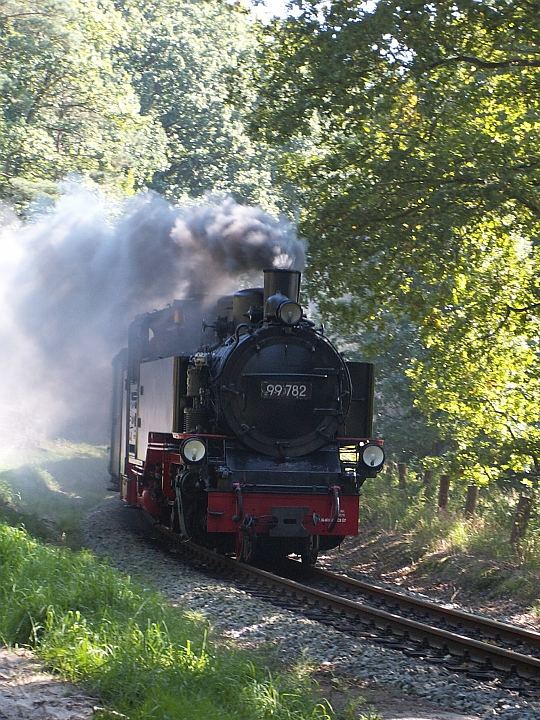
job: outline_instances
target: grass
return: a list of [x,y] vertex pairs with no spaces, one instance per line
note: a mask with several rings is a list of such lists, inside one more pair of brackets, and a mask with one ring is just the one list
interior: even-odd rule
[[80,527],[82,516],[107,496],[108,481],[106,448],[84,444],[76,444],[64,441],[55,441],[29,449],[21,448],[11,451],[3,450],[0,454],[0,518],[11,524],[21,522],[35,535],[51,542],[64,543],[72,547],[81,547]]
[[437,513],[435,492],[427,492],[419,480],[409,477],[407,491],[401,490],[391,472],[387,471],[378,478],[363,485],[361,501],[364,523],[376,531],[391,531],[400,537],[395,554],[398,562],[401,556],[403,565],[412,563],[418,572],[430,572],[470,590],[477,589],[496,597],[512,597],[530,604],[532,612],[540,615],[540,517],[533,515],[526,538],[517,549],[509,543],[513,513],[518,494],[504,493],[496,488],[485,489],[481,496],[477,514],[472,518],[466,518],[463,513],[465,489],[453,485],[449,512]]
[[[139,585],[87,552],[47,546],[34,539],[23,529],[0,524],[0,641],[6,644],[29,646],[54,670],[99,696],[109,708],[134,720],[200,719],[211,720],[328,720],[339,717],[327,701],[318,696],[316,687],[301,667],[282,670],[277,663],[269,663],[268,657],[217,646],[205,621],[199,617],[168,606],[160,594]],[[113,716],[109,710],[101,713],[102,720]]]
[[[250,654],[219,645],[204,618],[168,606],[165,598],[124,575],[80,548],[79,525],[84,514],[107,495],[106,449],[60,441],[25,451],[21,449],[0,455],[0,643],[30,647],[53,670],[95,694],[110,709],[99,712],[100,720],[111,720],[121,714],[133,720],[231,719],[240,720],[326,720],[352,717],[349,706],[336,713],[323,697],[304,662],[284,669],[271,649]],[[378,717],[372,713],[354,715],[358,720]]]

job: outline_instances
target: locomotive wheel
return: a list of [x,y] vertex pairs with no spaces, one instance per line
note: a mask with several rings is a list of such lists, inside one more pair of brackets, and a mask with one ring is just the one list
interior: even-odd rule
[[304,546],[301,551],[300,555],[302,564],[307,565],[315,565],[318,557],[319,547],[319,535],[309,535],[304,542]]
[[248,564],[252,563],[255,559],[257,548],[257,538],[256,533],[241,529],[237,532],[236,541],[236,559],[241,562]]

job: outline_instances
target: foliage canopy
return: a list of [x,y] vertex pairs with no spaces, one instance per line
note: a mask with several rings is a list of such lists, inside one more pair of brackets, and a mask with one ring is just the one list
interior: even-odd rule
[[252,140],[247,131],[247,111],[255,102],[256,90],[250,83],[248,68],[253,64],[257,43],[255,23],[241,6],[217,0],[206,2],[151,0],[142,4],[133,0],[43,0],[38,9],[28,0],[0,0],[0,99],[0,197],[21,207],[41,191],[55,192],[56,183],[71,173],[90,177],[96,182],[128,193],[147,186],[174,199],[193,197],[209,192],[229,192],[241,199],[260,202],[270,209],[276,209],[273,181],[275,152],[263,142]]
[[449,449],[455,466],[471,479],[491,478],[493,467],[538,473],[540,456],[539,255],[540,160],[537,141],[540,123],[537,3],[506,0],[404,3],[390,0],[358,5],[341,0],[323,4],[301,2],[301,17],[274,23],[266,35],[264,59],[258,74],[263,96],[254,122],[269,140],[292,146],[282,161],[283,172],[299,186],[303,204],[302,229],[311,242],[310,290],[324,312],[344,332],[366,326],[388,345],[402,326],[416,328],[418,342],[410,345],[408,373],[417,404]]
[[55,182],[72,172],[89,175],[99,182],[113,184],[127,190],[144,182],[164,160],[164,137],[152,113],[141,115],[138,100],[127,73],[115,64],[115,47],[130,31],[110,0],[68,0],[45,0],[37,6],[27,0],[1,0],[0,5],[0,90],[2,102],[0,117],[0,197],[20,203],[42,190],[53,188]]

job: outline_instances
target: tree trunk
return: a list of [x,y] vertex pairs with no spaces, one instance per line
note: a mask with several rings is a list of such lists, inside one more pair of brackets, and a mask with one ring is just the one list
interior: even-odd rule
[[438,509],[442,511],[446,512],[448,508],[450,477],[449,475],[441,475],[439,482],[438,505]]
[[400,462],[398,464],[398,482],[400,490],[407,490],[407,467],[406,463]]
[[474,485],[470,485],[467,487],[467,491],[465,507],[465,514],[467,517],[471,517],[475,515],[476,511],[479,490],[478,486]]
[[514,515],[510,541],[514,547],[518,546],[525,536],[531,514],[533,502],[533,498],[526,495],[520,495],[519,500]]

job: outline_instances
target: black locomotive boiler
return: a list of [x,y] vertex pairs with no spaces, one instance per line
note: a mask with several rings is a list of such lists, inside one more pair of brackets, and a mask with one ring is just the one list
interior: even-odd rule
[[337,546],[345,536],[358,534],[359,489],[363,482],[381,470],[385,458],[381,442],[371,439],[373,407],[373,365],[366,363],[345,361],[327,337],[307,319],[299,302],[300,272],[286,270],[264,271],[264,288],[244,289],[209,304],[198,297],[175,301],[165,309],[138,316],[129,328],[128,347],[113,360],[113,409],[110,470],[126,503],[144,508],[155,520],[183,536],[223,552],[233,552],[247,563],[259,555],[276,558],[296,552],[307,564],[315,562],[318,552]]

